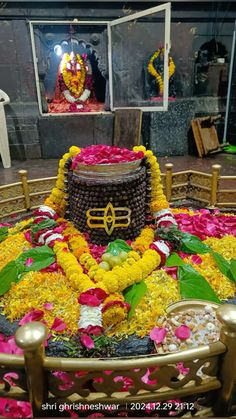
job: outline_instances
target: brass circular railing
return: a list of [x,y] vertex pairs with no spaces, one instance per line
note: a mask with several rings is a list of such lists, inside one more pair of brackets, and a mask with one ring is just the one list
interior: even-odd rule
[[[220,176],[221,165],[213,165],[211,173],[200,172],[193,170],[189,170],[178,172],[173,172],[173,164],[167,163],[165,166],[165,173],[161,174],[165,194],[170,202],[180,201],[187,199],[196,201],[200,203],[204,206],[208,206],[212,208],[219,207],[229,209],[236,208],[236,176]],[[51,177],[29,180],[27,170],[19,170],[19,182],[6,185],[0,186],[0,219],[35,209],[42,204],[45,198],[49,195],[51,190],[55,185],[56,177]]]

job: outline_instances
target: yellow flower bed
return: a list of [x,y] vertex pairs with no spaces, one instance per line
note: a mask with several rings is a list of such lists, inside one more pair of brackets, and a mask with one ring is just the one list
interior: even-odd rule
[[18,233],[13,235],[14,236],[10,236],[6,239],[0,244],[0,272],[4,267],[5,265],[14,260],[23,252],[31,248],[30,243],[26,240],[23,231],[22,233]]
[[152,273],[145,281],[148,289],[146,294],[137,306],[134,315],[129,322],[126,320],[114,327],[111,331],[107,331],[107,335],[115,335],[119,336],[126,335],[130,335],[136,333],[138,336],[143,337],[148,334],[157,323],[156,322],[157,318],[165,313],[166,307],[170,304],[181,299],[178,288],[178,282],[170,276],[163,270],[159,270]]
[[[78,296],[78,292],[74,291],[69,285],[68,281],[64,275],[60,273],[29,272],[19,283],[13,285],[9,292],[2,298],[1,302],[4,306],[4,313],[8,319],[12,321],[20,318],[35,308],[43,310],[45,311],[44,318],[47,322],[49,327],[51,326],[56,316],[65,322],[72,333],[76,333],[78,329],[78,321],[80,313],[80,307],[77,300]],[[53,310],[47,310],[43,307],[45,303],[53,303]]]
[[[201,264],[195,264],[191,262],[191,256],[184,261],[190,262],[199,273],[204,276],[209,283],[212,287],[220,299],[225,299],[229,297],[234,297],[236,293],[236,284],[234,283],[221,273],[215,262],[214,258],[209,253],[207,254],[200,255],[202,262]],[[220,239],[214,238],[209,238],[203,242],[208,245],[215,251],[221,254],[224,258],[228,260],[232,259],[236,259],[236,237],[230,235],[224,237]]]

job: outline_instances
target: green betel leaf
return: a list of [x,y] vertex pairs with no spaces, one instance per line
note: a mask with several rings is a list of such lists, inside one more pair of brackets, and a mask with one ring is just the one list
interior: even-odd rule
[[234,281],[236,281],[236,260],[231,260],[230,265],[230,272]]
[[19,271],[18,268],[17,263],[14,261],[10,261],[0,272],[0,295],[2,295],[4,294],[10,289],[12,281],[13,282],[18,282]]
[[118,239],[108,244],[106,251],[106,253],[110,253],[115,256],[119,255],[119,254],[121,251],[128,252],[132,250],[132,249],[125,241],[121,239]]
[[199,299],[216,302],[217,303],[221,303],[214,291],[204,277],[200,274],[193,268],[189,265],[178,266],[178,276],[180,287],[180,294],[183,299]]
[[[24,270],[25,272],[34,271],[38,271],[47,267],[53,263],[55,262],[55,256],[53,250],[49,247],[45,245],[46,246],[37,247],[33,249],[31,249],[23,253],[17,258],[17,262],[23,264],[24,266]],[[25,265],[27,259],[32,259],[32,263],[28,266]]]
[[236,279],[232,273],[231,270],[231,263],[226,260],[222,255],[216,252],[212,251],[212,253],[211,253],[221,273],[231,280],[234,281],[236,281]]
[[128,319],[130,319],[133,315],[136,307],[141,300],[143,298],[147,291],[147,286],[144,281],[140,281],[142,282],[133,285],[125,289],[123,293],[125,300],[129,305],[130,303],[131,308],[128,315]]
[[190,233],[183,233],[182,238],[182,243],[181,250],[186,253],[195,254],[200,254],[209,253],[211,249],[210,248],[210,247],[203,243],[197,236],[189,234]]
[[165,265],[165,266],[169,267],[184,266],[185,264],[185,263],[177,253],[172,253],[167,259]]
[[6,226],[2,227],[0,227],[0,242],[4,241],[8,236],[8,227]]
[[41,230],[53,228],[57,226],[57,224],[54,220],[50,219],[47,219],[31,226],[31,232],[33,235],[37,233],[37,232]]

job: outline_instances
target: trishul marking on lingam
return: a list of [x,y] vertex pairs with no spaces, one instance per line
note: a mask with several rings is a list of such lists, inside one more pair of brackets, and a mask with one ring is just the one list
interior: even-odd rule
[[[107,235],[111,235],[115,228],[124,227],[128,227],[131,221],[130,214],[131,216],[131,210],[126,207],[114,207],[110,201],[105,208],[93,208],[86,211],[87,221],[87,225],[92,229],[98,228],[102,228],[106,230]],[[124,215],[117,215],[118,211]],[[95,215],[101,213],[102,211],[103,215]],[[98,222],[101,221],[101,223]]]

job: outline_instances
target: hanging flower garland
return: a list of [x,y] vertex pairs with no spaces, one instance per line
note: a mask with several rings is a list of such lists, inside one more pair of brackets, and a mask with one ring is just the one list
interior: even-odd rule
[[80,153],[80,148],[75,146],[71,146],[73,147],[70,147],[69,152],[64,154],[60,160],[59,163],[57,178],[56,184],[54,188],[52,190],[50,195],[45,201],[45,205],[48,206],[53,209],[60,215],[64,215],[65,210],[66,206],[66,199],[65,201],[66,195],[64,190],[65,188],[65,181],[66,165],[69,159],[71,159]]
[[[164,48],[159,48],[158,50],[154,52],[149,61],[147,67],[149,74],[151,74],[155,79],[156,83],[159,88],[159,91],[160,95],[164,95],[163,94],[164,83],[162,75],[155,69],[154,64],[155,60],[161,55],[159,54],[164,54]],[[174,73],[175,71],[175,65],[173,59],[169,55],[168,75],[169,80]]]
[[169,208],[169,204],[164,194],[161,179],[161,174],[159,165],[156,158],[151,150],[146,150],[145,146],[135,146],[132,151],[138,152],[142,151],[146,159],[147,163],[150,168],[151,191],[150,210],[152,214],[155,219],[157,227],[166,226],[172,224],[176,224],[175,219]]

